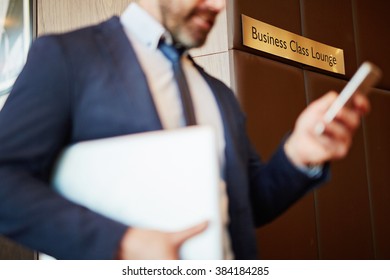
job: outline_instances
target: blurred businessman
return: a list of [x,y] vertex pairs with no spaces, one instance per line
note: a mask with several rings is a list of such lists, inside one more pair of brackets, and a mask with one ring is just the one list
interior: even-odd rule
[[[100,24],[65,34],[38,38],[32,48],[26,65],[0,115],[0,232],[21,243],[59,258],[72,259],[174,259],[179,258],[178,251],[183,242],[204,230],[208,224],[203,223],[179,232],[165,232],[136,228],[116,222],[66,200],[51,190],[50,174],[57,156],[67,145],[81,141],[196,124],[213,126],[217,134],[221,161],[221,179],[224,225],[225,233],[224,258],[256,259],[255,228],[271,221],[312,188],[325,180],[328,174],[327,162],[344,157],[350,148],[353,134],[360,123],[360,116],[368,111],[369,103],[365,97],[357,95],[351,108],[344,108],[330,124],[324,124],[322,120],[324,113],[336,97],[336,93],[329,93],[313,103],[299,116],[294,129],[287,140],[282,143],[269,162],[263,163],[252,147],[245,131],[245,118],[231,90],[194,63],[185,51],[204,44],[219,12],[224,8],[225,0],[141,0],[130,5],[120,18],[114,17]],[[323,133],[316,133],[317,124],[325,125]]]

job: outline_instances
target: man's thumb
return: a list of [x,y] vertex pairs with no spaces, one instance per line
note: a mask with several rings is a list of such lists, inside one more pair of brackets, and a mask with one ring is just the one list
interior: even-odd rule
[[172,233],[172,241],[175,245],[180,246],[188,239],[195,236],[195,235],[199,234],[205,230],[208,226],[208,222],[206,221],[186,229],[178,232]]

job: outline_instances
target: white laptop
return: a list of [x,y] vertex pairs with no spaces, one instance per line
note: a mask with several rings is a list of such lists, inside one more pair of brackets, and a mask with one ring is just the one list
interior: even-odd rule
[[77,143],[66,150],[61,157],[53,177],[53,184],[56,191],[68,199],[109,217],[134,227],[139,227],[169,231],[178,231],[208,220],[209,225],[206,231],[192,238],[183,244],[180,253],[181,259],[222,259],[222,228],[220,210],[219,170],[217,157],[216,138],[211,127],[204,126],[195,126],[174,130],[167,130],[101,139]]

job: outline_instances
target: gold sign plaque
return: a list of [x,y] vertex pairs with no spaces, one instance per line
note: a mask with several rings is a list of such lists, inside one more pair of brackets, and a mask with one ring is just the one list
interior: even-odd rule
[[244,45],[258,50],[291,60],[322,69],[336,73],[345,74],[344,57],[344,53],[342,49],[332,47],[298,35],[259,21],[242,14],[242,20],[243,42]]

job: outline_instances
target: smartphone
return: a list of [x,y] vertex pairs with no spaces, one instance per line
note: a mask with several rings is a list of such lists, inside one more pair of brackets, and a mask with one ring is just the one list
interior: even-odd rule
[[[354,75],[344,88],[339,95],[326,112],[324,116],[324,122],[329,123],[333,120],[342,107],[345,106],[354,94],[354,93],[359,92],[363,94],[368,94],[371,88],[381,79],[382,73],[380,69],[375,65],[367,61],[362,64]],[[322,123],[317,125],[315,129],[317,134],[322,134],[325,128]]]

